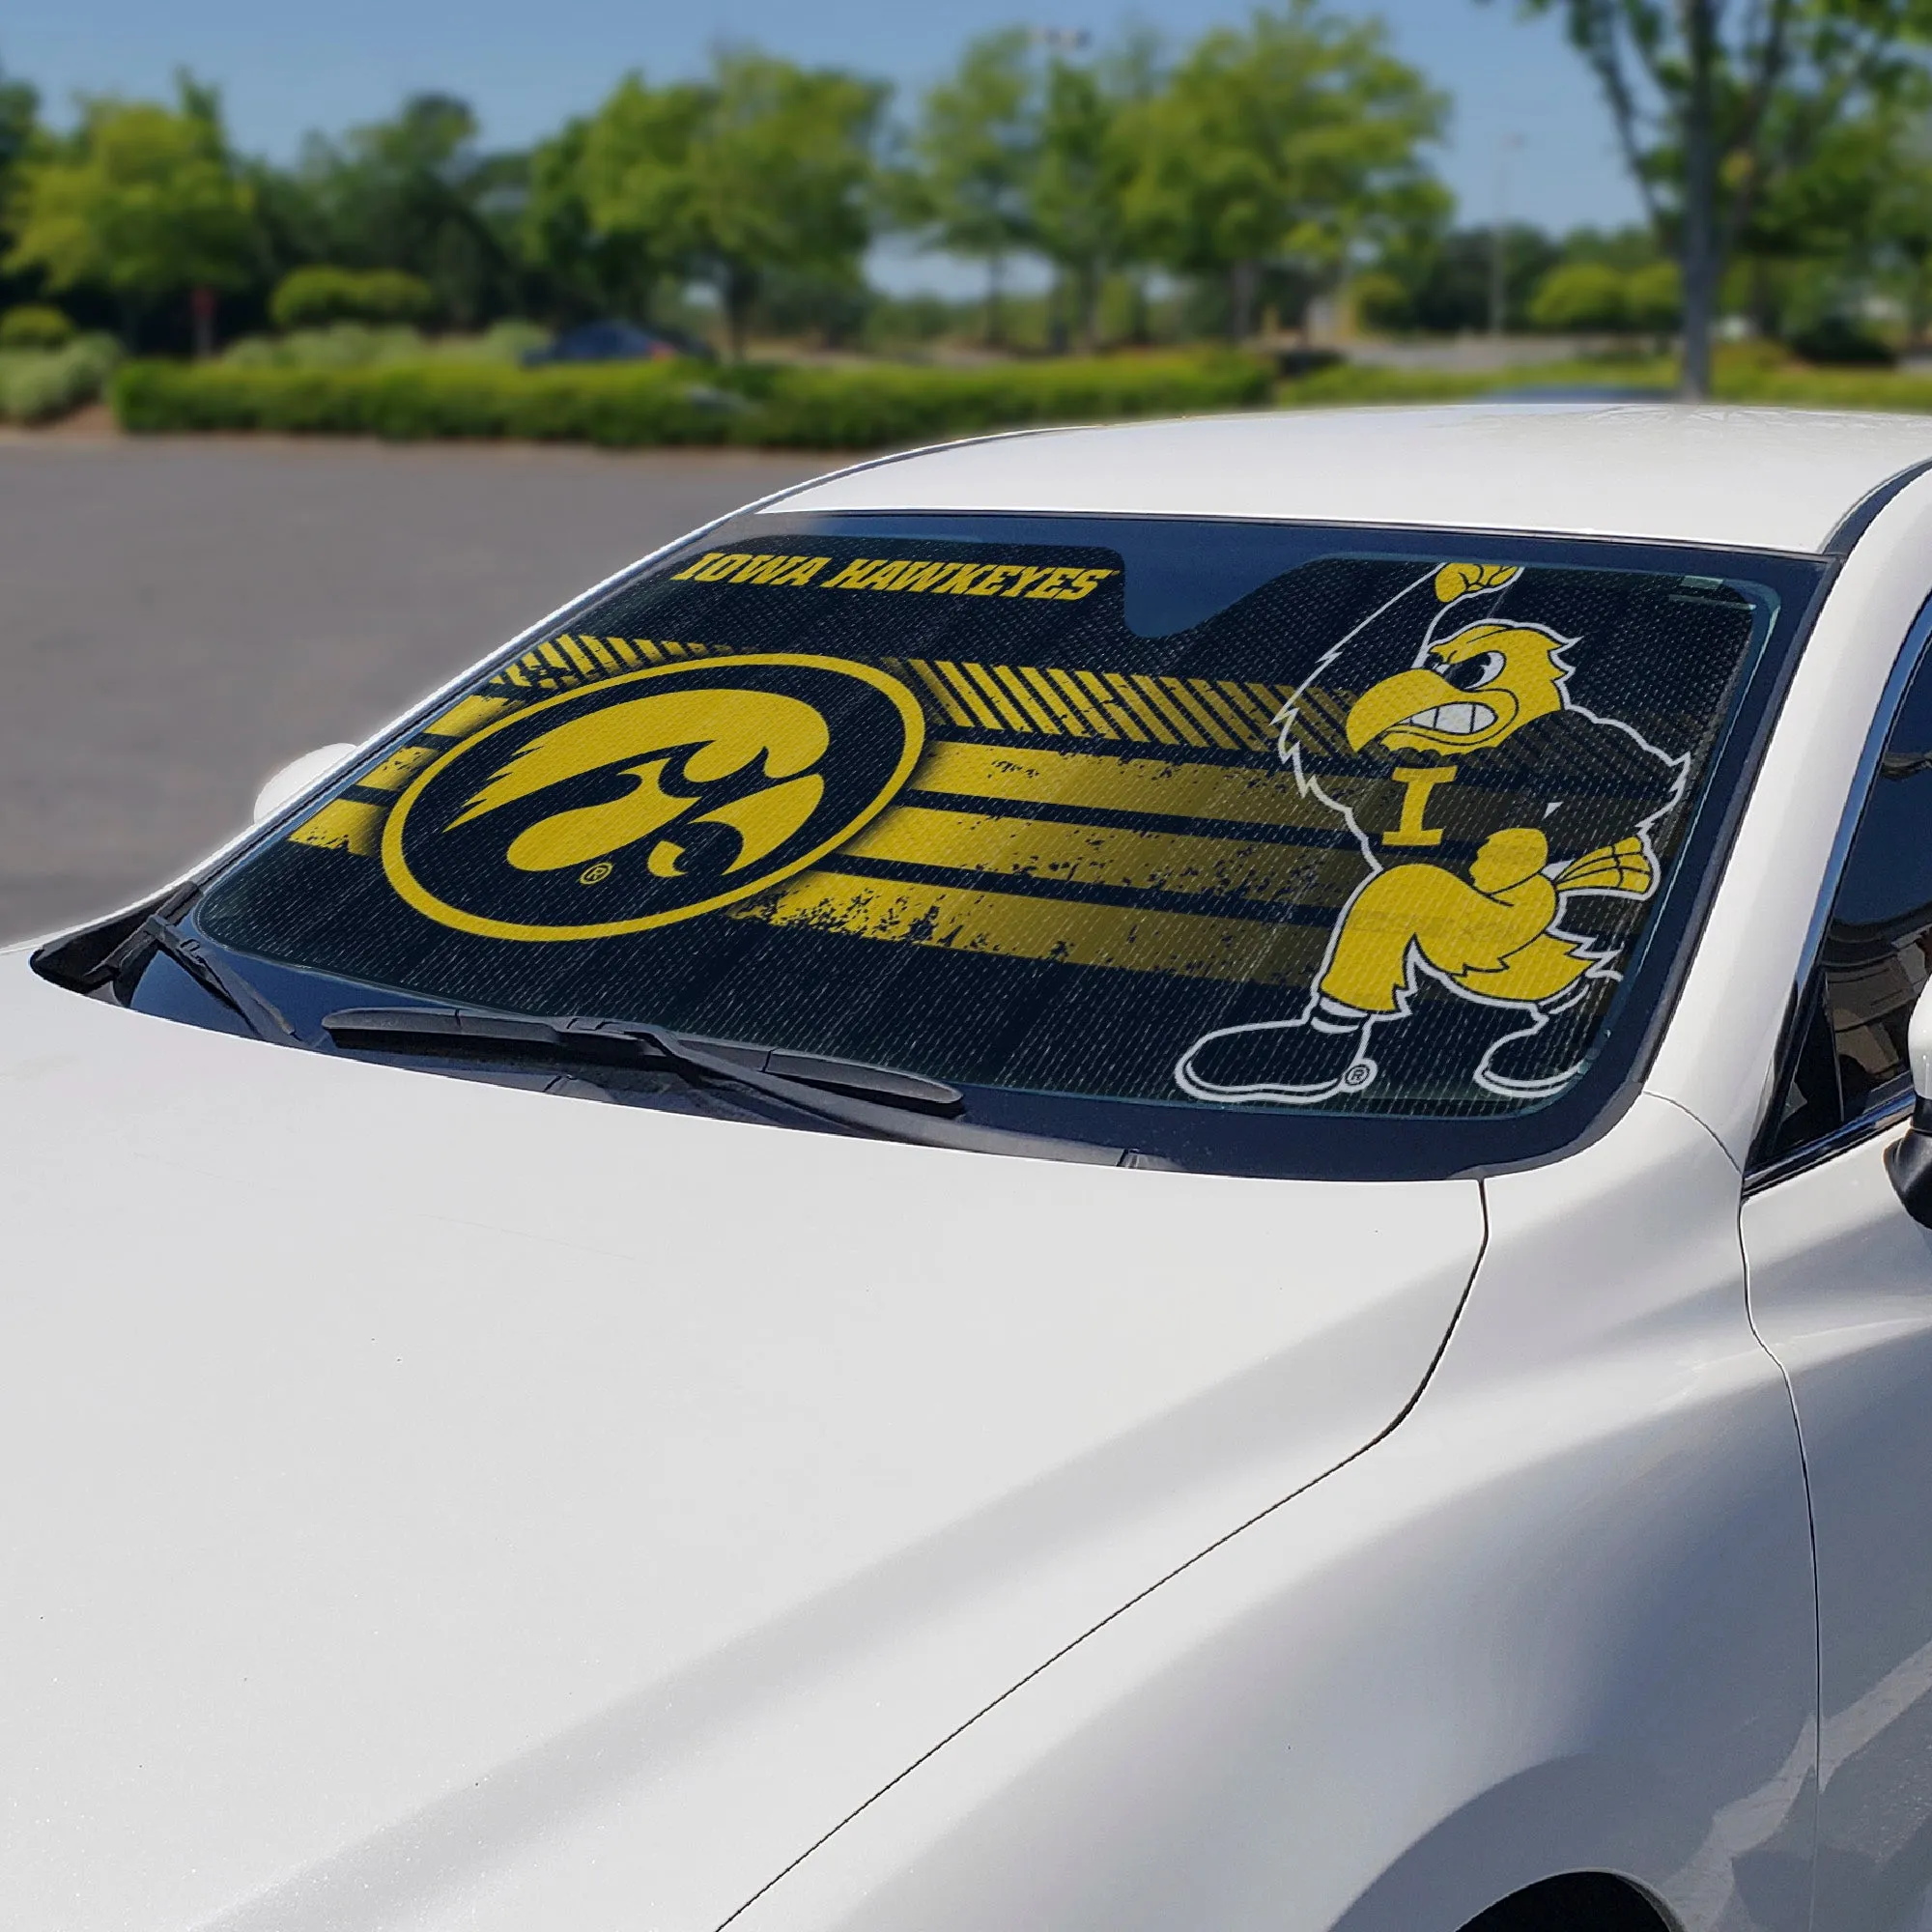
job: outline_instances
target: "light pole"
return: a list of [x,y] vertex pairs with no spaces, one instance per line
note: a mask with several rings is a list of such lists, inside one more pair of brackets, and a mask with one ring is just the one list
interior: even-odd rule
[[1524,138],[1520,133],[1509,133],[1498,137],[1495,157],[1489,302],[1489,330],[1492,337],[1500,337],[1504,331],[1506,301],[1507,171],[1510,152],[1523,148]]

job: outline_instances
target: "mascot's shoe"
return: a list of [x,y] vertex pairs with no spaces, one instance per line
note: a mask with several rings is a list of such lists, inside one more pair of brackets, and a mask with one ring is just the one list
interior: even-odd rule
[[1584,990],[1560,1009],[1537,1010],[1529,1025],[1497,1040],[1488,1051],[1474,1077],[1489,1092],[1516,1098],[1541,1098],[1560,1091],[1577,1078],[1615,983],[1612,980],[1587,981]]
[[1228,1102],[1264,1102],[1293,1105],[1313,1104],[1340,1094],[1361,1094],[1375,1082],[1378,1068],[1365,1052],[1368,1030],[1367,1015],[1333,1013],[1317,1002],[1296,1021],[1249,1024],[1211,1032],[1196,1041],[1178,1063],[1174,1076],[1180,1089],[1197,1098]]

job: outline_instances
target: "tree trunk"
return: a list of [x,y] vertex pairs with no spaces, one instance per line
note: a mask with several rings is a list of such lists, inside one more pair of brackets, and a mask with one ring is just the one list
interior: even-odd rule
[[753,273],[735,265],[727,269],[724,281],[724,294],[729,359],[736,363],[745,361],[750,310],[756,292],[756,278]]
[[1098,346],[1098,314],[1100,295],[1100,275],[1096,266],[1090,263],[1082,266],[1075,278],[1074,285],[1078,306],[1077,334],[1081,349],[1088,354],[1096,353]]
[[1003,301],[1005,256],[998,251],[987,257],[988,278],[985,307],[984,340],[988,348],[999,348],[1005,345],[1005,326]]
[[194,356],[198,360],[207,360],[213,356],[214,349],[214,327],[216,307],[215,292],[207,286],[196,286],[190,290],[189,298]]
[[1749,311],[1753,331],[1758,338],[1767,341],[1774,340],[1778,333],[1776,293],[1773,285],[1770,262],[1760,254],[1749,258]]
[[1716,47],[1714,0],[1682,0],[1689,68],[1685,108],[1682,268],[1684,290],[1684,343],[1682,392],[1688,400],[1708,400],[1712,389],[1712,343],[1720,264],[1716,220],[1717,165],[1714,93]]
[[1259,285],[1259,265],[1251,260],[1237,263],[1233,267],[1231,277],[1231,334],[1236,342],[1245,342],[1253,331],[1253,312]]

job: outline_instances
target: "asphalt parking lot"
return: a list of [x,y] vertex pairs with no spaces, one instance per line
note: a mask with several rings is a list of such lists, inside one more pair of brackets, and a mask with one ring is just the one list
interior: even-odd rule
[[0,445],[0,940],[22,937],[118,904],[181,869],[242,824],[259,781],[289,757],[320,744],[363,736],[399,708],[596,580],[705,519],[828,465],[806,457],[713,452],[613,454],[570,450],[169,440],[134,442],[17,437]]

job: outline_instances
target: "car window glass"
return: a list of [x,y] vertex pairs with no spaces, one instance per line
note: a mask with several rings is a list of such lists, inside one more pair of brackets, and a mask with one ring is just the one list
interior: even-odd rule
[[1781,1159],[1865,1115],[1885,1111],[1909,1089],[1906,1029],[1932,958],[1932,656],[1918,666],[1889,731],[1861,814],[1826,928],[1817,968],[1795,1032],[1785,1091],[1766,1151]]

